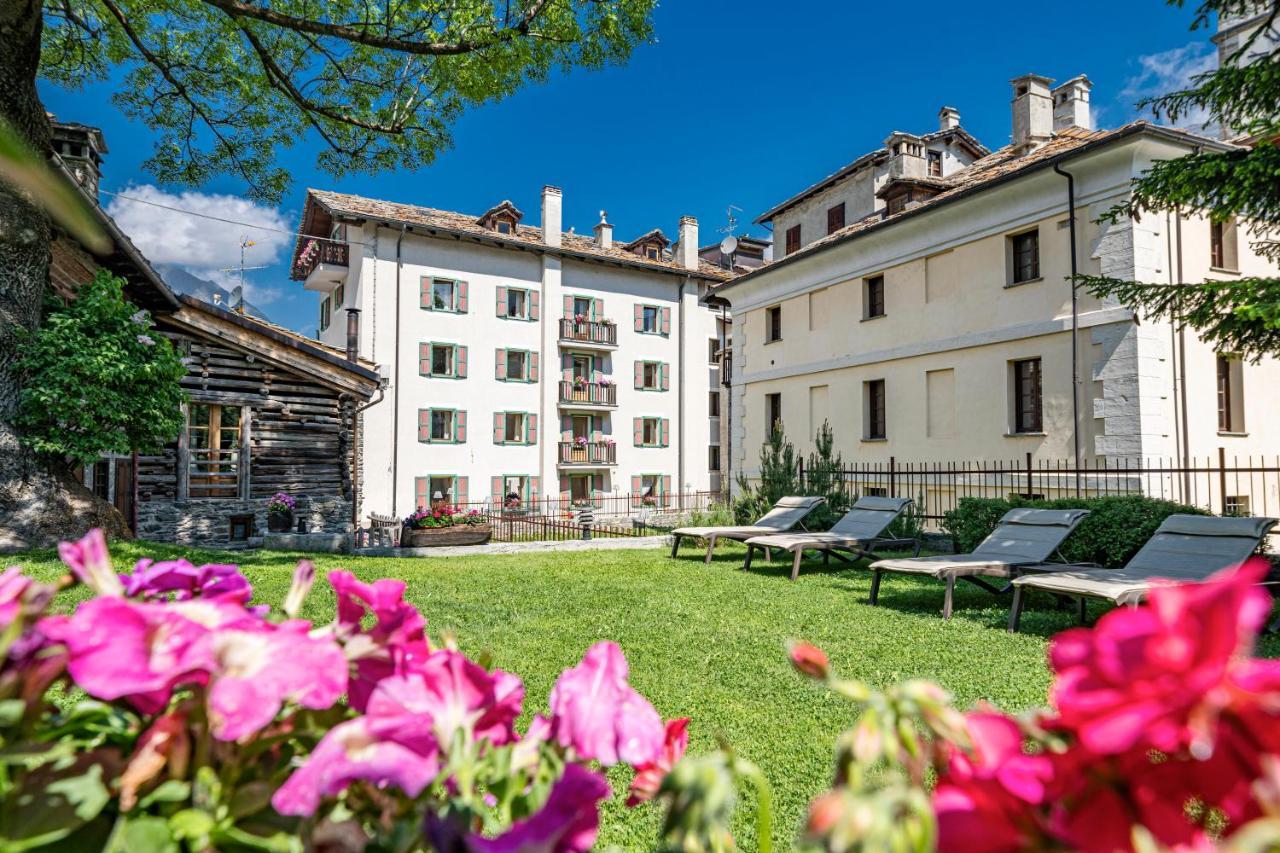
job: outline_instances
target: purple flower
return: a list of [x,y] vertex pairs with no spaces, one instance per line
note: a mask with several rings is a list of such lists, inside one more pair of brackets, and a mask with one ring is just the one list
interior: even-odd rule
[[89,531],[83,538],[76,542],[61,542],[58,546],[59,556],[78,578],[82,582],[100,596],[120,596],[124,593],[123,585],[112,567],[105,537],[101,529],[96,528]]
[[578,758],[586,760],[594,759],[607,766],[623,762],[633,765],[644,765],[658,760],[664,746],[665,732],[661,719],[651,704],[628,684],[628,665],[620,649],[614,642],[599,642],[590,648],[579,665],[562,672],[550,693],[550,706],[555,740],[563,747],[572,749]]
[[296,507],[296,498],[286,493],[278,492],[267,502],[267,512],[292,512]]
[[137,336],[137,342],[145,346],[152,346],[156,343],[149,335],[141,334]]
[[610,796],[610,786],[603,776],[571,762],[553,786],[546,802],[539,811],[527,819],[517,822],[505,833],[492,840],[475,834],[467,839],[469,849],[478,853],[584,853],[594,846],[599,824],[598,803]]

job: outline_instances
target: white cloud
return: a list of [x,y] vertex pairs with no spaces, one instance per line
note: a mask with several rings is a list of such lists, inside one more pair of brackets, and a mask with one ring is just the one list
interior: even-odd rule
[[[1182,47],[1138,57],[1139,73],[1129,79],[1120,96],[1131,101],[1154,97],[1189,88],[1197,75],[1216,69],[1218,64],[1216,48],[1212,45],[1201,42],[1192,42]],[[1194,110],[1189,114],[1180,116],[1175,125],[1194,131],[1210,131],[1208,114],[1202,110]],[[1150,117],[1149,109],[1145,114]]]
[[[176,265],[199,277],[212,280],[229,289],[239,284],[239,273],[222,271],[240,265],[240,244],[246,237],[255,244],[245,250],[246,267],[275,264],[285,260],[293,242],[291,220],[278,209],[258,204],[235,196],[194,192],[168,193],[151,184],[128,186],[107,204],[107,211],[152,263]],[[280,295],[279,288],[255,286],[250,273],[246,275],[246,298],[259,304],[271,302]],[[203,215],[194,216],[178,210]]]

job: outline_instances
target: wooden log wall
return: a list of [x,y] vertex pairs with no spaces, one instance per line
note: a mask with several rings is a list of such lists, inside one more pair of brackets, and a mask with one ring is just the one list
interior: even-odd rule
[[[249,459],[247,481],[242,471],[236,497],[251,500],[268,497],[280,490],[294,495],[351,497],[351,430],[356,403],[346,395],[252,354],[185,333],[163,330],[187,360],[188,374],[181,382],[192,404],[217,404],[243,407],[249,414],[242,416],[242,456],[246,447]],[[175,441],[162,454],[139,457],[139,497],[141,501],[180,500],[187,487],[179,473],[188,451],[182,441]]]

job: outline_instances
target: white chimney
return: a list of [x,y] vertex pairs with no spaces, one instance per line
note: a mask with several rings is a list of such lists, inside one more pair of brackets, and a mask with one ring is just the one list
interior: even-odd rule
[[943,106],[939,112],[939,130],[943,131],[955,128],[960,126],[960,114],[958,110],[953,107],[947,106]]
[[1053,79],[1033,74],[1027,74],[1010,81],[1013,87],[1012,114],[1012,145],[1021,153],[1026,153],[1042,145],[1051,138],[1053,130],[1053,105],[1050,90]]
[[608,249],[612,248],[613,242],[613,226],[607,222],[606,211],[600,210],[600,222],[594,226],[595,238],[596,246],[603,249]]
[[545,245],[557,247],[562,246],[562,193],[559,188],[547,185],[542,189],[542,222],[543,240]]
[[1053,108],[1053,128],[1055,132],[1070,127],[1075,127],[1087,130],[1092,130],[1090,102],[1091,81],[1084,75],[1079,75],[1052,90]]
[[905,178],[924,178],[926,174],[925,146],[923,139],[914,135],[896,131],[885,140],[885,145],[890,154],[888,170],[890,179]]
[[678,261],[685,269],[694,270],[699,269],[698,223],[695,217],[689,216],[682,216],[679,222],[678,235]]

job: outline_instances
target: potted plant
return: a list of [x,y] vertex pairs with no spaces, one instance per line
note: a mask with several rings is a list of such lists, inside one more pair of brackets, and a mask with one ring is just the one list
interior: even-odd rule
[[277,492],[269,501],[267,505],[267,527],[270,532],[287,532],[293,529],[294,523],[294,513],[296,506],[296,498],[284,492]]
[[404,520],[402,547],[431,547],[449,545],[463,545],[484,544],[491,538],[492,530],[486,515],[475,509],[467,510],[462,507],[445,505],[437,508],[421,507]]

